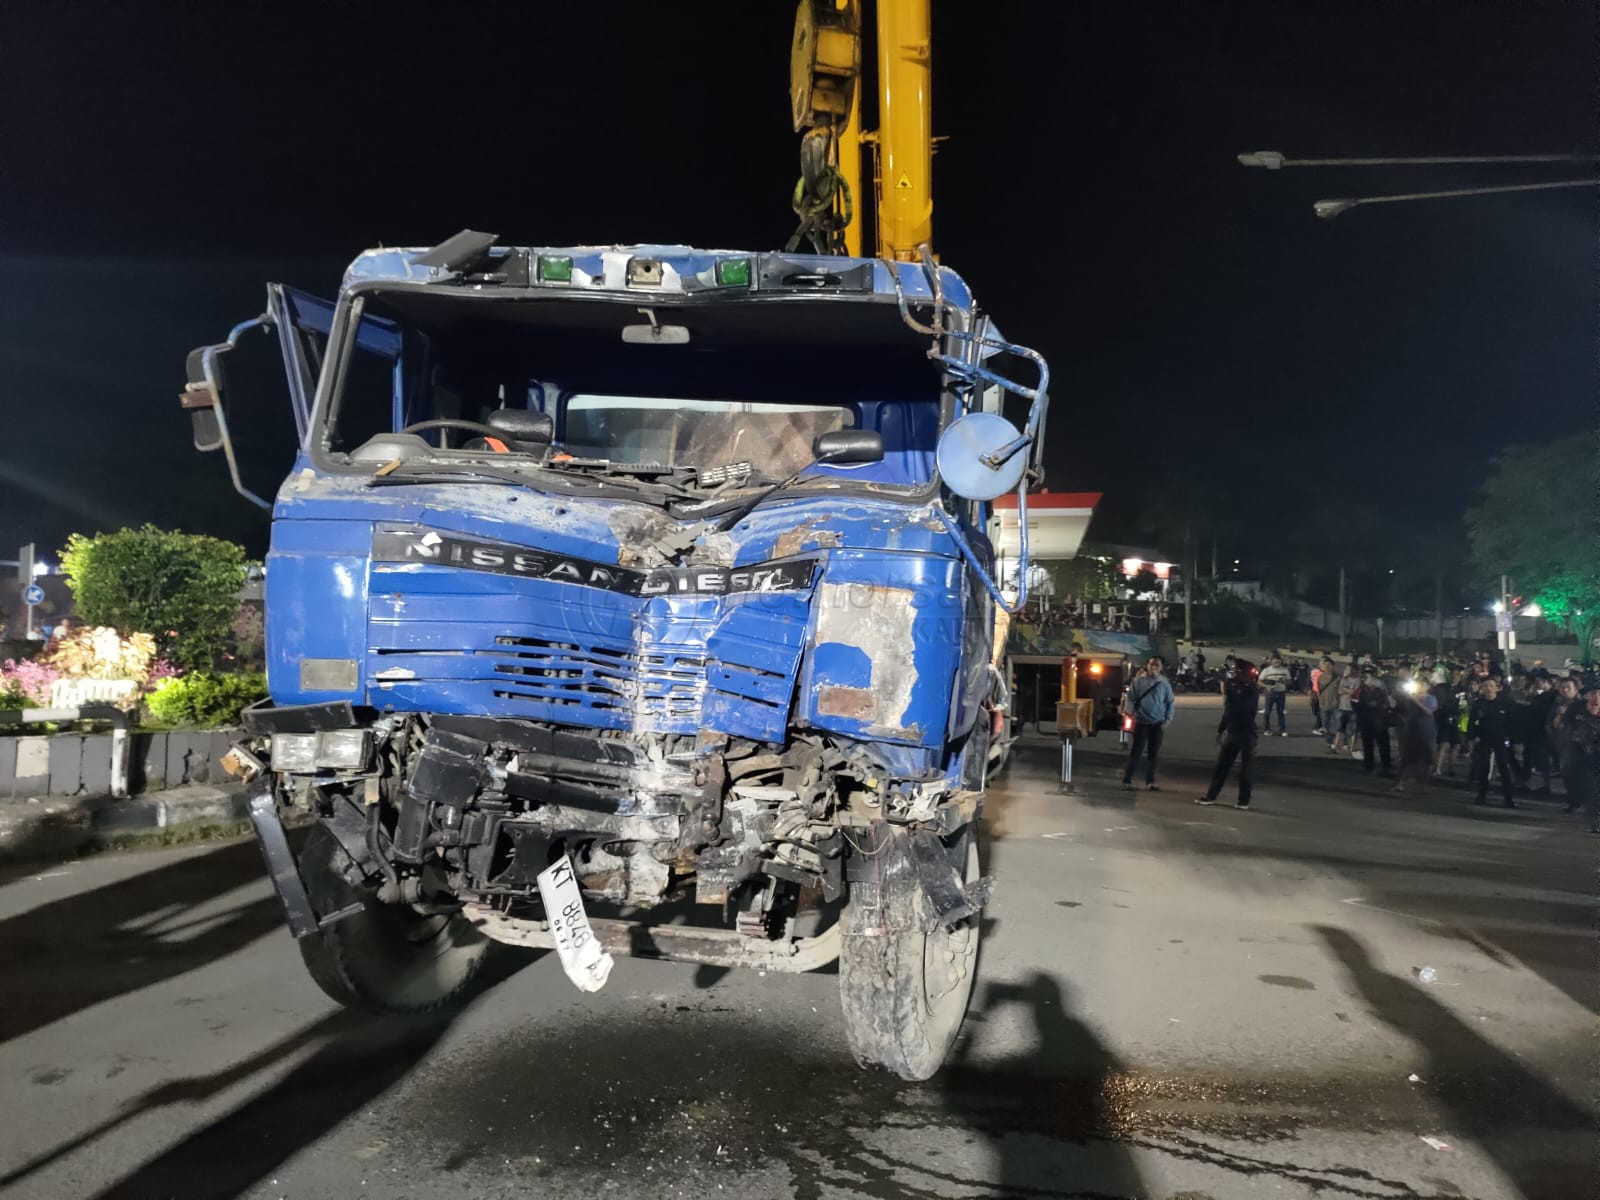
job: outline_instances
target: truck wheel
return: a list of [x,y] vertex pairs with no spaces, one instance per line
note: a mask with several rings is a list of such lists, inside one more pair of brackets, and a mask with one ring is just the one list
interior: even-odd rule
[[[976,972],[981,916],[977,914],[949,929],[939,922],[915,874],[908,871],[884,880],[883,914],[895,928],[877,935],[852,934],[852,902],[847,902],[839,967],[842,1008],[851,1051],[862,1066],[881,1066],[909,1081],[924,1081],[939,1069],[956,1040],[971,996]],[[965,862],[964,878],[971,883],[980,874],[975,823],[967,826],[951,850],[952,857]]]
[[459,1000],[482,966],[492,943],[459,915],[423,915],[407,906],[379,903],[368,890],[351,885],[341,874],[346,855],[331,832],[320,825],[312,829],[299,859],[299,868],[315,910],[325,916],[360,902],[362,910],[298,941],[302,956],[312,978],[329,997],[347,1007],[388,1014],[411,1014],[434,1010]]

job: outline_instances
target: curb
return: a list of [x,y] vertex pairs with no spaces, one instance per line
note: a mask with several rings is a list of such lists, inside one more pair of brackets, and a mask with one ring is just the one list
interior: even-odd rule
[[233,835],[250,822],[243,784],[212,785],[195,783],[118,800],[103,796],[43,797],[0,802],[0,861],[57,861],[111,846],[200,840],[208,833]]

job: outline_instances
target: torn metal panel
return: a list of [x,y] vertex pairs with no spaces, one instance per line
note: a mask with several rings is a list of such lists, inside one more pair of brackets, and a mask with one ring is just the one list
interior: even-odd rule
[[976,915],[987,901],[992,891],[994,881],[991,876],[980,879],[969,885],[963,881],[961,874],[952,863],[942,842],[932,833],[916,831],[909,835],[907,843],[917,876],[939,922],[948,926]]
[[[774,544],[773,557],[779,559],[791,557],[807,550],[838,548],[842,542],[842,534],[836,529],[818,529],[809,521],[780,535]],[[825,515],[815,519],[818,524],[829,519]]]
[[[914,652],[917,595],[912,589],[862,582],[837,584],[824,581],[818,588],[816,634],[819,679],[814,682],[818,713],[866,723],[868,734],[917,738],[921,731],[912,729],[908,717],[918,673]],[[847,656],[868,663],[868,677],[834,684],[825,675],[828,659]]]

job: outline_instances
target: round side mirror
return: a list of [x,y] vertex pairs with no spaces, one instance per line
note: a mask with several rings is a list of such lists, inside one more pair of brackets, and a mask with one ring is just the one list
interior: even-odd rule
[[[941,479],[956,495],[969,500],[989,501],[1018,487],[1028,463],[1027,444],[1013,424],[997,413],[973,412],[959,418],[944,431],[937,446],[936,460]],[[1008,449],[1012,452],[1002,458],[996,457]]]

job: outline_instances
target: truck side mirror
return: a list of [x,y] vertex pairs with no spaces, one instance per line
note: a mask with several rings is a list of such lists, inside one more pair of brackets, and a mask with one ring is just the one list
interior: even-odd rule
[[835,430],[817,436],[812,444],[815,462],[837,464],[858,464],[882,462],[884,455],[883,435],[875,430]]
[[1018,487],[1028,463],[1028,455],[1024,453],[1032,439],[1020,433],[1012,423],[1000,415],[981,411],[965,414],[946,428],[938,442],[936,460],[940,476],[952,493],[966,500],[989,501]]
[[271,318],[264,315],[235,327],[227,342],[196,348],[186,358],[186,386],[179,398],[180,406],[191,415],[194,448],[203,452],[221,449],[224,453],[235,489],[243,496],[260,507],[270,511],[272,504],[251,491],[243,484],[235,451],[229,433],[224,402],[224,378],[221,356],[233,349],[244,332],[256,328],[272,328]]
[[202,452],[211,452],[222,448],[225,440],[219,411],[221,407],[221,363],[213,363],[212,378],[207,378],[204,360],[208,347],[201,347],[189,352],[186,364],[187,383],[179,404],[190,414],[195,449]]

